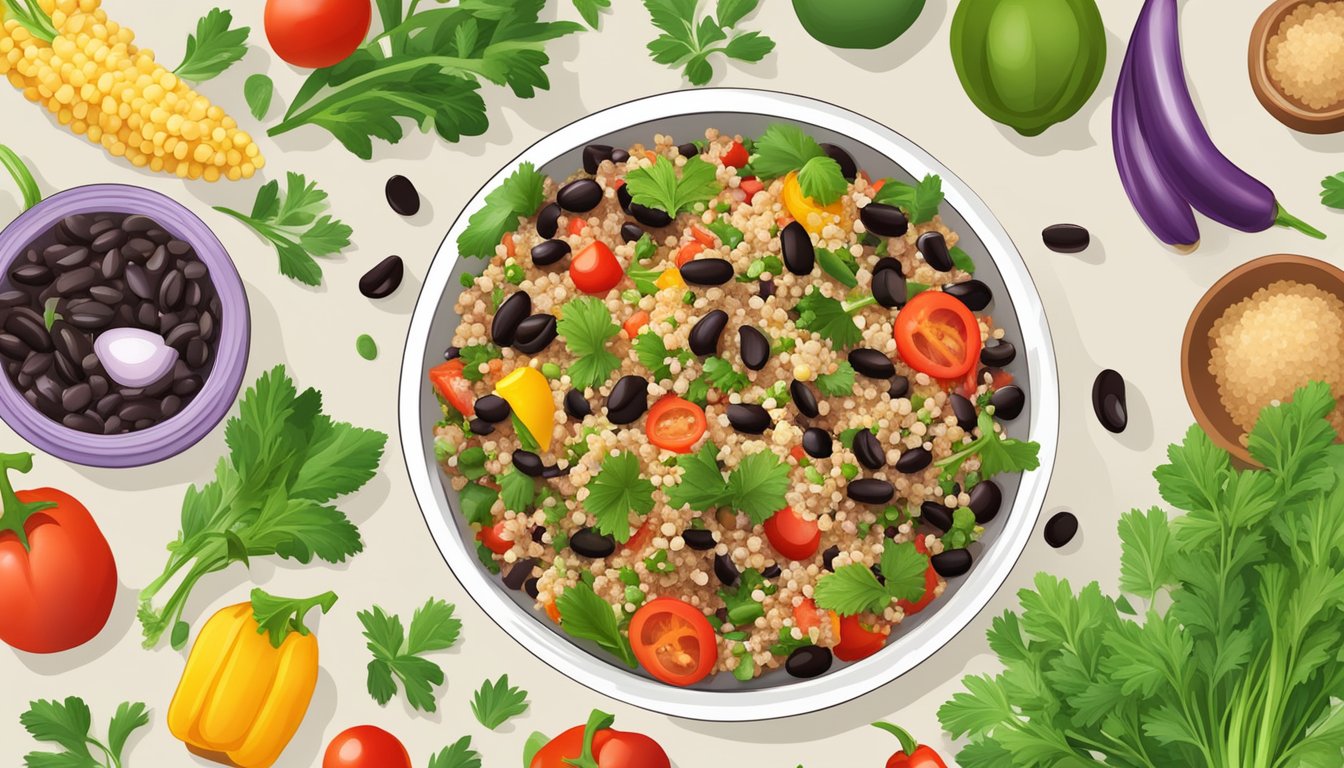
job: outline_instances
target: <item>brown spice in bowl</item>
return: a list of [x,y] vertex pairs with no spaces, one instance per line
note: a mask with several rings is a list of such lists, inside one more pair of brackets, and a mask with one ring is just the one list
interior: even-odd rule
[[1268,43],[1266,60],[1268,73],[1274,84],[1287,96],[1312,109],[1325,110],[1344,102],[1344,2],[1321,2],[1302,4],[1285,16]]

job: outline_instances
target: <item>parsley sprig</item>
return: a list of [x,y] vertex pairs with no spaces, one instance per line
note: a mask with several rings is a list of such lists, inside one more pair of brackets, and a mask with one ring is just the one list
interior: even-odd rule
[[772,51],[776,45],[772,39],[754,31],[729,35],[730,31],[757,7],[759,0],[717,0],[714,15],[697,18],[698,0],[643,0],[653,23],[663,33],[647,45],[654,62],[672,67],[683,67],[685,78],[695,85],[705,85],[712,79],[714,71],[709,59],[714,53],[722,53],[728,58],[748,62],[758,62]]
[[633,527],[630,520],[631,513],[642,517],[650,513],[654,505],[653,493],[655,488],[651,482],[642,476],[638,455],[628,451],[604,458],[599,471],[587,485],[589,493],[583,504],[584,508],[595,517],[597,530],[603,534],[612,536],[619,542],[625,542],[631,537]]
[[398,616],[389,614],[378,606],[356,614],[363,626],[368,650],[374,655],[367,668],[367,684],[370,695],[381,705],[386,705],[397,692],[399,681],[409,703],[414,709],[433,712],[438,708],[433,689],[445,681],[443,670],[436,664],[424,658],[425,654],[446,649],[455,644],[461,631],[461,621],[454,616],[455,606],[442,600],[431,599],[414,613],[407,632]]
[[486,195],[483,208],[471,216],[467,227],[458,238],[457,244],[460,255],[484,259],[494,258],[495,249],[505,234],[517,228],[519,218],[532,216],[541,206],[544,199],[544,175],[537,171],[535,165],[529,162],[524,162],[496,188]]
[[821,205],[828,205],[840,199],[848,191],[848,182],[844,177],[841,167],[832,157],[822,155],[810,158],[799,171],[798,180],[804,195]]
[[856,380],[856,373],[849,361],[841,361],[838,365],[837,370],[831,373],[818,375],[816,381],[818,389],[825,395],[829,397],[839,397],[852,394]]
[[525,712],[528,708],[527,691],[510,686],[507,673],[495,681],[486,680],[473,696],[471,707],[477,721],[490,730],[495,730],[506,721]]
[[218,76],[246,55],[250,28],[245,26],[231,29],[233,18],[231,11],[214,8],[198,20],[195,34],[189,35],[183,60],[174,71],[177,76],[190,82],[198,84]]
[[814,599],[819,607],[845,615],[854,615],[862,613],[880,613],[894,600],[918,601],[925,593],[925,574],[929,566],[929,558],[910,542],[898,544],[888,543],[879,565],[884,581],[880,582],[869,567],[860,563],[854,563],[836,568],[834,572],[822,575],[816,584]]
[[821,146],[802,129],[790,124],[777,123],[772,125],[756,140],[750,166],[752,173],[763,179],[779,178],[793,172],[802,170],[811,160],[827,157]]
[[937,213],[943,200],[942,181],[938,175],[928,174],[916,185],[910,185],[888,178],[880,191],[874,196],[873,201],[902,208],[906,212],[911,224],[921,224],[932,220]]
[[30,702],[29,709],[20,715],[20,723],[35,740],[56,744],[63,752],[31,752],[23,757],[26,768],[119,768],[124,764],[123,753],[130,734],[149,723],[149,715],[146,705],[138,702],[124,702],[119,705],[109,725],[106,743],[91,736],[92,714],[87,704],[79,697],[72,696],[62,700],[36,700]]
[[946,475],[955,475],[966,460],[977,454],[980,458],[980,475],[987,478],[998,474],[1030,471],[1039,467],[1039,444],[1004,437],[995,431],[992,415],[982,411],[978,417],[978,429],[980,436],[954,453],[936,462]]
[[762,524],[787,504],[785,496],[789,488],[789,466],[768,450],[744,456],[726,478],[717,463],[718,447],[707,441],[698,452],[679,456],[676,463],[682,471],[681,481],[667,490],[669,504],[674,508],[688,507],[704,513],[725,506],[747,515],[756,526]]
[[850,347],[862,341],[862,332],[852,318],[854,314],[869,306],[876,304],[875,296],[869,295],[843,301],[825,296],[814,287],[795,306],[800,315],[796,322],[797,328],[815,332],[839,348]]
[[251,212],[247,214],[218,205],[214,209],[237,219],[273,245],[278,254],[281,273],[306,285],[315,286],[321,283],[323,271],[315,256],[331,256],[349,247],[352,229],[341,221],[326,213],[328,194],[300,174],[291,172],[287,176],[285,192],[281,196],[279,180],[272,180],[259,189]]
[[482,764],[480,755],[471,746],[472,742],[470,736],[464,736],[460,739],[431,757],[428,768],[481,768]]
[[636,338],[632,346],[640,363],[650,374],[651,380],[658,382],[669,380],[672,374],[669,362],[672,356],[661,336],[646,326]]
[[703,366],[703,371],[705,378],[709,385],[725,393],[745,390],[750,383],[747,375],[736,370],[730,362],[722,357],[713,356],[705,359]]
[[718,181],[715,166],[697,156],[688,160],[678,174],[676,166],[665,156],[660,155],[652,166],[637,168],[628,172],[626,178],[627,187],[634,203],[663,211],[673,216],[686,211],[690,211],[698,204],[703,204],[716,197],[723,190]]
[[614,321],[604,302],[596,298],[584,296],[574,300],[564,306],[563,315],[557,324],[558,335],[564,338],[566,344],[576,359],[567,371],[575,386],[581,388],[594,388],[603,384],[620,365],[620,358],[606,348],[607,341],[616,336],[622,329]]
[[568,634],[576,638],[589,640],[616,656],[632,670],[638,664],[628,639],[620,629],[615,613],[616,608],[599,596],[587,582],[580,581],[574,585],[566,588],[556,599],[556,605],[561,617],[561,628]]

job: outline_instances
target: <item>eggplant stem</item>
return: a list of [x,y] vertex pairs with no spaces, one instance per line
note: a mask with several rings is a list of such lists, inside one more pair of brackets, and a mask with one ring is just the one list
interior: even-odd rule
[[1286,211],[1281,204],[1276,203],[1276,209],[1275,224],[1279,226],[1283,226],[1291,228],[1316,239],[1322,240],[1326,239],[1327,235]]

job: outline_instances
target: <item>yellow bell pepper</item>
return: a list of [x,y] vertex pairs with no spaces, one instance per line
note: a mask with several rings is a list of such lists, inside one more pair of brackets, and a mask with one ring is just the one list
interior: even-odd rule
[[674,268],[669,268],[662,273],[655,281],[655,286],[661,290],[672,288],[684,290],[688,287],[685,281],[682,277],[679,270]]
[[496,385],[496,393],[509,403],[513,413],[530,433],[543,451],[548,451],[551,444],[555,421],[555,408],[550,384],[542,373],[532,367],[520,367],[511,372]]
[[331,591],[309,599],[281,599],[254,588],[250,601],[219,610],[203,627],[193,647],[167,715],[170,732],[196,754],[214,761],[246,768],[268,768],[273,765],[301,725],[315,689],[318,676],[318,640],[303,623],[305,614],[318,605],[325,614],[338,598]]
[[804,194],[796,172],[791,172],[786,176],[781,195],[784,204],[791,216],[801,224],[811,234],[818,235],[830,224],[841,224],[844,209],[840,201],[822,207]]

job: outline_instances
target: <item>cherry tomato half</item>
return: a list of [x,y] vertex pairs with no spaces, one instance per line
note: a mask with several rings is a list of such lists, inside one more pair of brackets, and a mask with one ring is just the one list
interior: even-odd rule
[[[925,571],[925,590],[923,595],[916,603],[905,600],[897,600],[897,604],[904,612],[908,616],[918,613],[926,608],[935,598],[935,591],[939,581],[939,577],[931,563]],[[918,551],[927,555],[928,551],[922,536],[915,539],[914,545]]]
[[647,548],[653,537],[653,527],[650,519],[646,519],[642,524],[621,547],[620,551],[622,555],[628,555],[637,554],[643,551]]
[[650,442],[660,448],[678,453],[689,453],[694,445],[707,431],[707,421],[704,411],[696,404],[674,395],[666,395],[657,401],[649,411],[646,421],[646,433]]
[[840,619],[840,642],[833,648],[834,656],[843,661],[856,661],[871,656],[883,648],[889,633],[865,627],[858,616],[845,616]]
[[735,141],[728,151],[721,156],[722,165],[738,168],[746,166],[750,159],[749,154],[741,142]]
[[411,759],[405,747],[395,736],[380,728],[369,725],[351,727],[337,735],[326,749],[321,768],[412,768]]
[[513,542],[502,537],[505,525],[503,520],[492,526],[484,528],[478,533],[476,538],[488,549],[495,554],[503,554],[513,547]]
[[929,290],[916,295],[898,314],[894,326],[894,335],[899,355],[912,368],[937,379],[952,380],[961,378],[974,368],[979,357],[981,343],[979,325],[967,307],[960,301],[944,292]]
[[591,295],[604,295],[618,284],[624,276],[624,272],[617,258],[608,246],[600,241],[595,241],[572,258],[569,269],[572,281],[579,290]]
[[431,382],[441,396],[455,409],[465,417],[474,417],[474,397],[470,383],[464,377],[465,364],[459,357],[439,365],[430,370],[429,377]]
[[806,560],[815,554],[819,546],[821,535],[817,522],[805,520],[789,507],[785,507],[765,522],[764,529],[768,539],[773,548],[783,556],[796,561]]
[[653,600],[640,607],[631,619],[629,635],[636,659],[658,680],[675,686],[687,686],[702,680],[712,671],[718,656],[717,643],[714,631],[707,618],[696,608],[678,599],[665,597]]
[[367,0],[267,0],[264,18],[265,31],[272,49],[280,58],[293,65],[313,69],[332,66],[346,59],[361,45],[370,27],[372,12],[371,3]]

